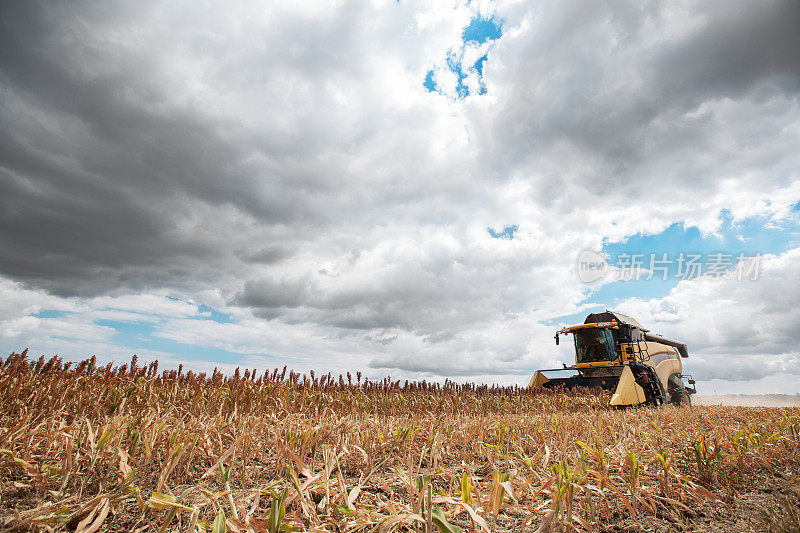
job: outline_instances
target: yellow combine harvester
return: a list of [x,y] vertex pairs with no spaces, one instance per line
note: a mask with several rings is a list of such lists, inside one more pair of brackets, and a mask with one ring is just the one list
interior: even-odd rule
[[[556,333],[555,340],[559,345],[559,335],[572,334],[574,338],[576,358],[574,365],[560,369],[540,370],[535,373],[527,387],[597,387],[614,391],[611,400],[612,405],[620,406],[644,404],[658,406],[668,403],[685,406],[691,405],[691,394],[695,394],[694,380],[689,376],[682,374],[681,358],[689,357],[686,344],[652,334],[631,317],[614,312],[588,314],[584,324],[563,328]],[[689,386],[683,384],[683,378],[687,378]]]

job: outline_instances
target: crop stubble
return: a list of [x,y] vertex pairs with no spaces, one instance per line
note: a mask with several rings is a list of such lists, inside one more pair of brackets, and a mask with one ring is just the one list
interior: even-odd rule
[[237,371],[234,376],[196,374],[182,369],[158,373],[158,363],[97,367],[94,358],[75,365],[56,359],[32,361],[25,352],[0,360],[0,457],[2,530],[129,531],[459,531],[559,531],[686,530],[732,531],[798,528],[798,468],[800,440],[800,408],[707,407],[615,410],[609,407],[609,393],[588,390],[556,391],[419,382],[369,381],[357,376],[305,376],[283,369]]

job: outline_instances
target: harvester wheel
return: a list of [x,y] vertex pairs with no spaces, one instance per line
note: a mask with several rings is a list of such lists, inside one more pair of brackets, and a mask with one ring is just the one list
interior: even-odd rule
[[680,392],[679,402],[675,406],[683,407],[687,407],[691,406],[691,396],[685,388]]
[[691,398],[680,378],[676,373],[668,377],[668,393],[672,404],[679,407],[687,407],[691,405]]

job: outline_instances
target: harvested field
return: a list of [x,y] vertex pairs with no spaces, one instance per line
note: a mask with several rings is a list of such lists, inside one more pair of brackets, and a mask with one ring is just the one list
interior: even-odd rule
[[705,405],[755,407],[800,407],[800,395],[778,394],[764,394],[758,395],[739,394],[735,395],[698,396],[693,399],[694,405]]
[[24,354],[13,354],[0,363],[0,459],[3,529],[23,531],[381,531],[730,531],[797,531],[800,444],[800,408],[707,407],[615,410],[608,407],[608,394],[585,390],[569,393],[467,385],[365,381],[359,376],[301,376],[286,369],[245,370],[229,377],[180,371],[158,372],[158,364],[96,367],[93,359],[72,366],[57,359],[32,361]]

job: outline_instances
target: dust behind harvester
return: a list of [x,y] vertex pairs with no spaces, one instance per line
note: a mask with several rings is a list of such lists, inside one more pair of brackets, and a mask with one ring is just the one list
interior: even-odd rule
[[[528,387],[597,387],[614,391],[610,404],[619,406],[644,404],[659,406],[668,403],[685,406],[691,404],[691,394],[697,393],[692,378],[682,373],[681,359],[689,356],[685,344],[652,334],[631,317],[611,311],[588,314],[584,324],[563,328],[556,333],[555,340],[559,344],[559,335],[573,334],[575,349],[575,364],[561,369],[540,370],[535,373]],[[683,383],[684,377],[688,379],[688,386]]]

